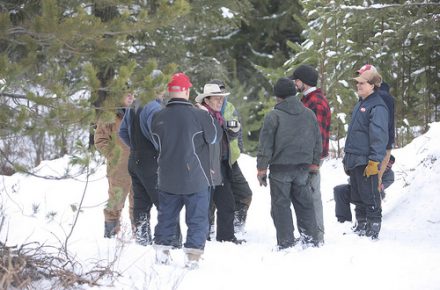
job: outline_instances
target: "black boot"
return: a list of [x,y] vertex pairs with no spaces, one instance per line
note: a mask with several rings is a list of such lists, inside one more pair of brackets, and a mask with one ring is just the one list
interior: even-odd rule
[[359,235],[360,236],[364,236],[366,235],[367,225],[367,221],[365,220],[358,220],[353,228],[353,232]]
[[381,222],[368,222],[367,224],[366,235],[367,237],[371,237],[372,240],[378,239],[379,234],[381,227]]
[[149,219],[146,219],[140,223],[141,224],[137,226],[136,231],[136,242],[141,245],[144,246],[151,245],[152,243],[152,236],[151,232],[150,223]]
[[104,236],[106,238],[112,238],[116,236],[118,228],[118,221],[105,221]]
[[247,208],[243,206],[234,212],[234,229],[235,233],[244,232],[245,223],[246,223],[247,212]]

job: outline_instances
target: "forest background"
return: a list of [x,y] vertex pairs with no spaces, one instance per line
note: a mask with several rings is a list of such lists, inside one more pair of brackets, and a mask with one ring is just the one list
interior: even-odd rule
[[[320,74],[319,85],[326,94],[333,112],[331,138],[337,141],[345,136],[350,112],[357,99],[353,79],[356,70],[366,63],[374,64],[379,69],[396,100],[396,147],[402,147],[427,130],[429,123],[439,121],[440,75],[440,4],[436,1],[369,1],[365,0],[335,1],[309,0],[305,1],[257,0],[138,0],[104,0],[86,1],[66,0],[0,1],[0,175],[10,175],[16,172],[26,172],[43,161],[71,155],[73,161],[86,164],[96,156],[91,139],[97,118],[111,121],[128,84],[141,102],[148,102],[164,87],[172,73],[182,70],[189,75],[193,84],[192,97],[202,90],[205,82],[214,78],[224,79],[231,94],[229,99],[241,113],[246,154],[255,155],[258,139],[258,135],[264,115],[275,103],[272,92],[273,83],[280,77],[289,76],[297,65],[307,63],[316,66]],[[162,77],[151,79],[151,72],[157,68],[165,73]],[[340,156],[340,146],[332,151],[334,156]]]

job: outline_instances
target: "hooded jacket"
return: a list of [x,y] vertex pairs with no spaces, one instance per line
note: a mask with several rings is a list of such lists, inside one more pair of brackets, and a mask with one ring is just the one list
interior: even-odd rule
[[316,117],[312,110],[307,108],[294,96],[290,96],[285,99],[276,105],[274,109],[265,116],[259,139],[259,147],[257,157],[257,169],[266,169],[269,165],[271,170],[289,170],[292,166],[301,165],[320,164],[320,158],[322,150],[322,144],[320,132]]

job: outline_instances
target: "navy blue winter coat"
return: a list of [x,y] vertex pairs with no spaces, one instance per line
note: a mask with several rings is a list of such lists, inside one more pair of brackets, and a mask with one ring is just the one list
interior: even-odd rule
[[352,119],[349,126],[344,150],[345,154],[343,162],[346,171],[362,165],[366,165],[369,160],[381,162],[385,155],[388,142],[388,110],[385,103],[377,91],[375,91],[366,98],[359,101],[354,108],[352,114]]
[[187,100],[174,98],[169,101],[165,108],[155,113],[152,120],[151,129],[154,138],[159,147],[158,170],[158,189],[164,192],[176,194],[189,194],[203,191],[212,185],[210,170],[209,144],[213,144],[219,142],[223,132],[218,123],[213,119],[209,113],[203,110],[196,108]]

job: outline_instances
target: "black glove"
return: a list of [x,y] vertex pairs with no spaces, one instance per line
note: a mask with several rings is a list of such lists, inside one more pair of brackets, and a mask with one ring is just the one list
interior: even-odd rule
[[260,186],[265,186],[266,188],[267,184],[267,175],[265,174],[263,175],[257,175],[257,176]]

